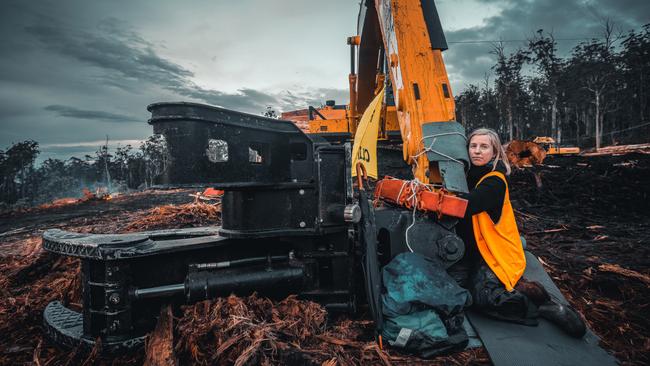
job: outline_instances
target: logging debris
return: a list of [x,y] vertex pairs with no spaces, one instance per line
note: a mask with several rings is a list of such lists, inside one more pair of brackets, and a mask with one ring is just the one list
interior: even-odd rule
[[[389,349],[380,351],[373,341],[372,324],[368,317],[325,316],[321,306],[291,297],[277,303],[256,296],[220,298],[174,309],[163,308],[158,326],[152,333],[145,349],[132,355],[109,358],[80,349],[62,350],[54,346],[42,333],[42,312],[47,302],[58,299],[72,307],[80,306],[79,261],[73,258],[56,256],[43,251],[39,242],[43,229],[56,228],[83,232],[110,233],[219,224],[218,206],[194,203],[189,190],[146,192],[124,195],[108,201],[80,204],[13,216],[3,216],[0,228],[0,292],[0,332],[12,336],[0,338],[0,365],[32,363],[40,365],[91,364],[142,364],[233,363],[346,365],[359,364],[455,364],[490,364],[489,358],[482,348],[425,361],[399,354]],[[650,186],[650,156],[646,154],[552,157],[552,166],[541,165],[536,170],[544,185],[538,188],[531,170],[515,170],[510,179],[511,195],[521,233],[527,238],[528,248],[538,257],[568,300],[580,311],[591,328],[601,339],[602,346],[626,365],[650,365],[650,321],[647,316],[650,299],[648,280],[650,276],[650,209],[647,204]]]

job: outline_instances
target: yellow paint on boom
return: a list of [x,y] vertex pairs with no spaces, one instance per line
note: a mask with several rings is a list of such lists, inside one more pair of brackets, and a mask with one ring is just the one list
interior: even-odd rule
[[[361,162],[366,169],[367,175],[376,179],[378,177],[377,166],[377,139],[384,95],[384,89],[382,88],[369,105],[365,111],[355,134],[352,155],[352,166],[356,167],[357,162]],[[356,169],[352,169],[352,177],[356,176]]]

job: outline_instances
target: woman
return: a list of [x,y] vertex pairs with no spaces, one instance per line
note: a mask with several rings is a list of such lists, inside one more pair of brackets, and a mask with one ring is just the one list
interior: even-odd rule
[[468,186],[471,192],[464,196],[469,202],[465,218],[461,219],[457,226],[458,235],[463,239],[466,245],[466,254],[459,264],[449,271],[471,292],[476,308],[489,315],[504,320],[530,325],[537,325],[537,316],[543,317],[555,323],[572,336],[581,337],[585,334],[585,326],[579,315],[571,308],[552,301],[543,287],[535,282],[528,282],[522,279],[526,264],[525,255],[510,201],[507,177],[511,171],[505,152],[495,131],[484,128],[473,131],[469,136],[468,149],[471,165],[467,175]]

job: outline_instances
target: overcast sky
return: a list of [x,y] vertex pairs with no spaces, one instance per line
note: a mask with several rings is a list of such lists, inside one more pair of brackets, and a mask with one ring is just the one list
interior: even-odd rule
[[[152,133],[145,106],[158,101],[190,101],[206,103],[252,113],[262,113],[268,105],[279,111],[304,108],[309,104],[318,106],[328,98],[346,104],[349,57],[346,37],[355,34],[359,0],[145,0],[138,1],[38,0],[4,0],[0,17],[0,150],[16,142],[32,138],[41,144],[41,160],[49,157],[64,158],[92,153],[108,134],[112,145],[129,143],[135,146]],[[444,55],[454,93],[459,93],[468,83],[480,83],[493,64],[490,41],[505,40],[510,49],[525,45],[523,41],[539,29],[552,31],[562,51],[567,52],[579,41],[573,39],[598,37],[601,33],[602,18],[610,17],[622,31],[639,28],[650,21],[650,0],[437,0],[437,6],[449,45]]]

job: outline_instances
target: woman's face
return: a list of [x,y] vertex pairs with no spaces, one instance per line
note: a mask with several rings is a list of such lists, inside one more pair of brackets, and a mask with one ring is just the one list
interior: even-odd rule
[[486,135],[474,135],[470,141],[468,150],[471,161],[473,165],[478,166],[483,166],[490,162],[494,157],[494,150],[490,141],[489,137]]

